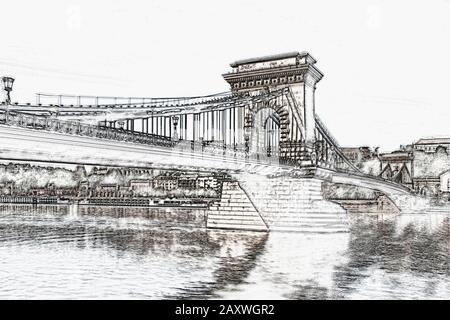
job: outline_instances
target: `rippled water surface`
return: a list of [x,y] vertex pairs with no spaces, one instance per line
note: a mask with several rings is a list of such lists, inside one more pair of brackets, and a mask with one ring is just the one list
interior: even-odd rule
[[450,299],[450,227],[449,214],[422,214],[380,217],[351,217],[351,232],[334,234],[264,233],[209,230],[202,228],[204,217],[202,211],[165,209],[111,208],[82,207],[77,210],[59,206],[38,207],[0,206],[0,299],[132,299],[201,298],[258,299],[386,299],[429,298]]

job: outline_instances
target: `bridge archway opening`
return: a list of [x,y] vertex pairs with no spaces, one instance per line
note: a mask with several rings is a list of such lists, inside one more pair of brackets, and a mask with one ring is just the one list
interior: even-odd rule
[[258,110],[253,116],[253,125],[251,135],[250,153],[256,155],[257,157],[278,159],[279,155],[280,137],[280,116],[273,108],[266,107]]
[[419,194],[423,196],[429,196],[431,192],[429,188],[426,186],[425,186],[421,188]]

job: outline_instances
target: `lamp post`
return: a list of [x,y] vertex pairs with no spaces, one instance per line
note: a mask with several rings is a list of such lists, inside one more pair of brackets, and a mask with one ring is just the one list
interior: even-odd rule
[[177,128],[179,117],[175,115],[175,116],[172,117],[173,121],[174,130],[172,138],[173,141],[178,141],[178,137]]
[[10,92],[12,91],[12,87],[15,79],[11,77],[5,76],[3,77],[2,78],[3,88],[6,92],[6,97],[5,102],[7,105],[11,104]]

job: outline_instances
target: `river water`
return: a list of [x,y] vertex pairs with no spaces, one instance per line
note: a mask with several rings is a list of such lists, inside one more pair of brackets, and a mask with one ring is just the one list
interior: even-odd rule
[[266,233],[211,230],[203,229],[203,211],[167,209],[90,207],[41,206],[35,207],[24,205],[2,205],[0,209],[0,299],[202,299],[206,298],[249,299],[450,299],[450,222],[448,213],[373,216],[361,215],[351,217],[350,233],[319,234],[311,233]]

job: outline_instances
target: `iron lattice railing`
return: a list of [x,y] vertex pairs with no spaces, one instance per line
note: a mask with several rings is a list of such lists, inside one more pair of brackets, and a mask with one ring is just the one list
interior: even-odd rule
[[[360,172],[360,170],[343,154],[339,145],[337,141],[330,132],[318,116],[319,115],[315,115],[316,127],[316,143],[315,148],[317,162],[321,162],[317,165],[322,165],[329,166],[330,162],[333,168],[341,171],[356,172]],[[332,156],[330,157],[323,155],[324,151],[326,152],[327,149],[331,149]],[[319,142],[327,143],[327,148],[319,147]]]
[[85,124],[77,122],[60,120],[60,119],[28,114],[0,109],[0,124],[39,130],[73,135],[90,137],[104,139],[153,145],[159,146],[172,147],[176,144],[170,137],[156,135],[137,132],[127,131],[123,129],[104,127],[100,127],[96,125]]

